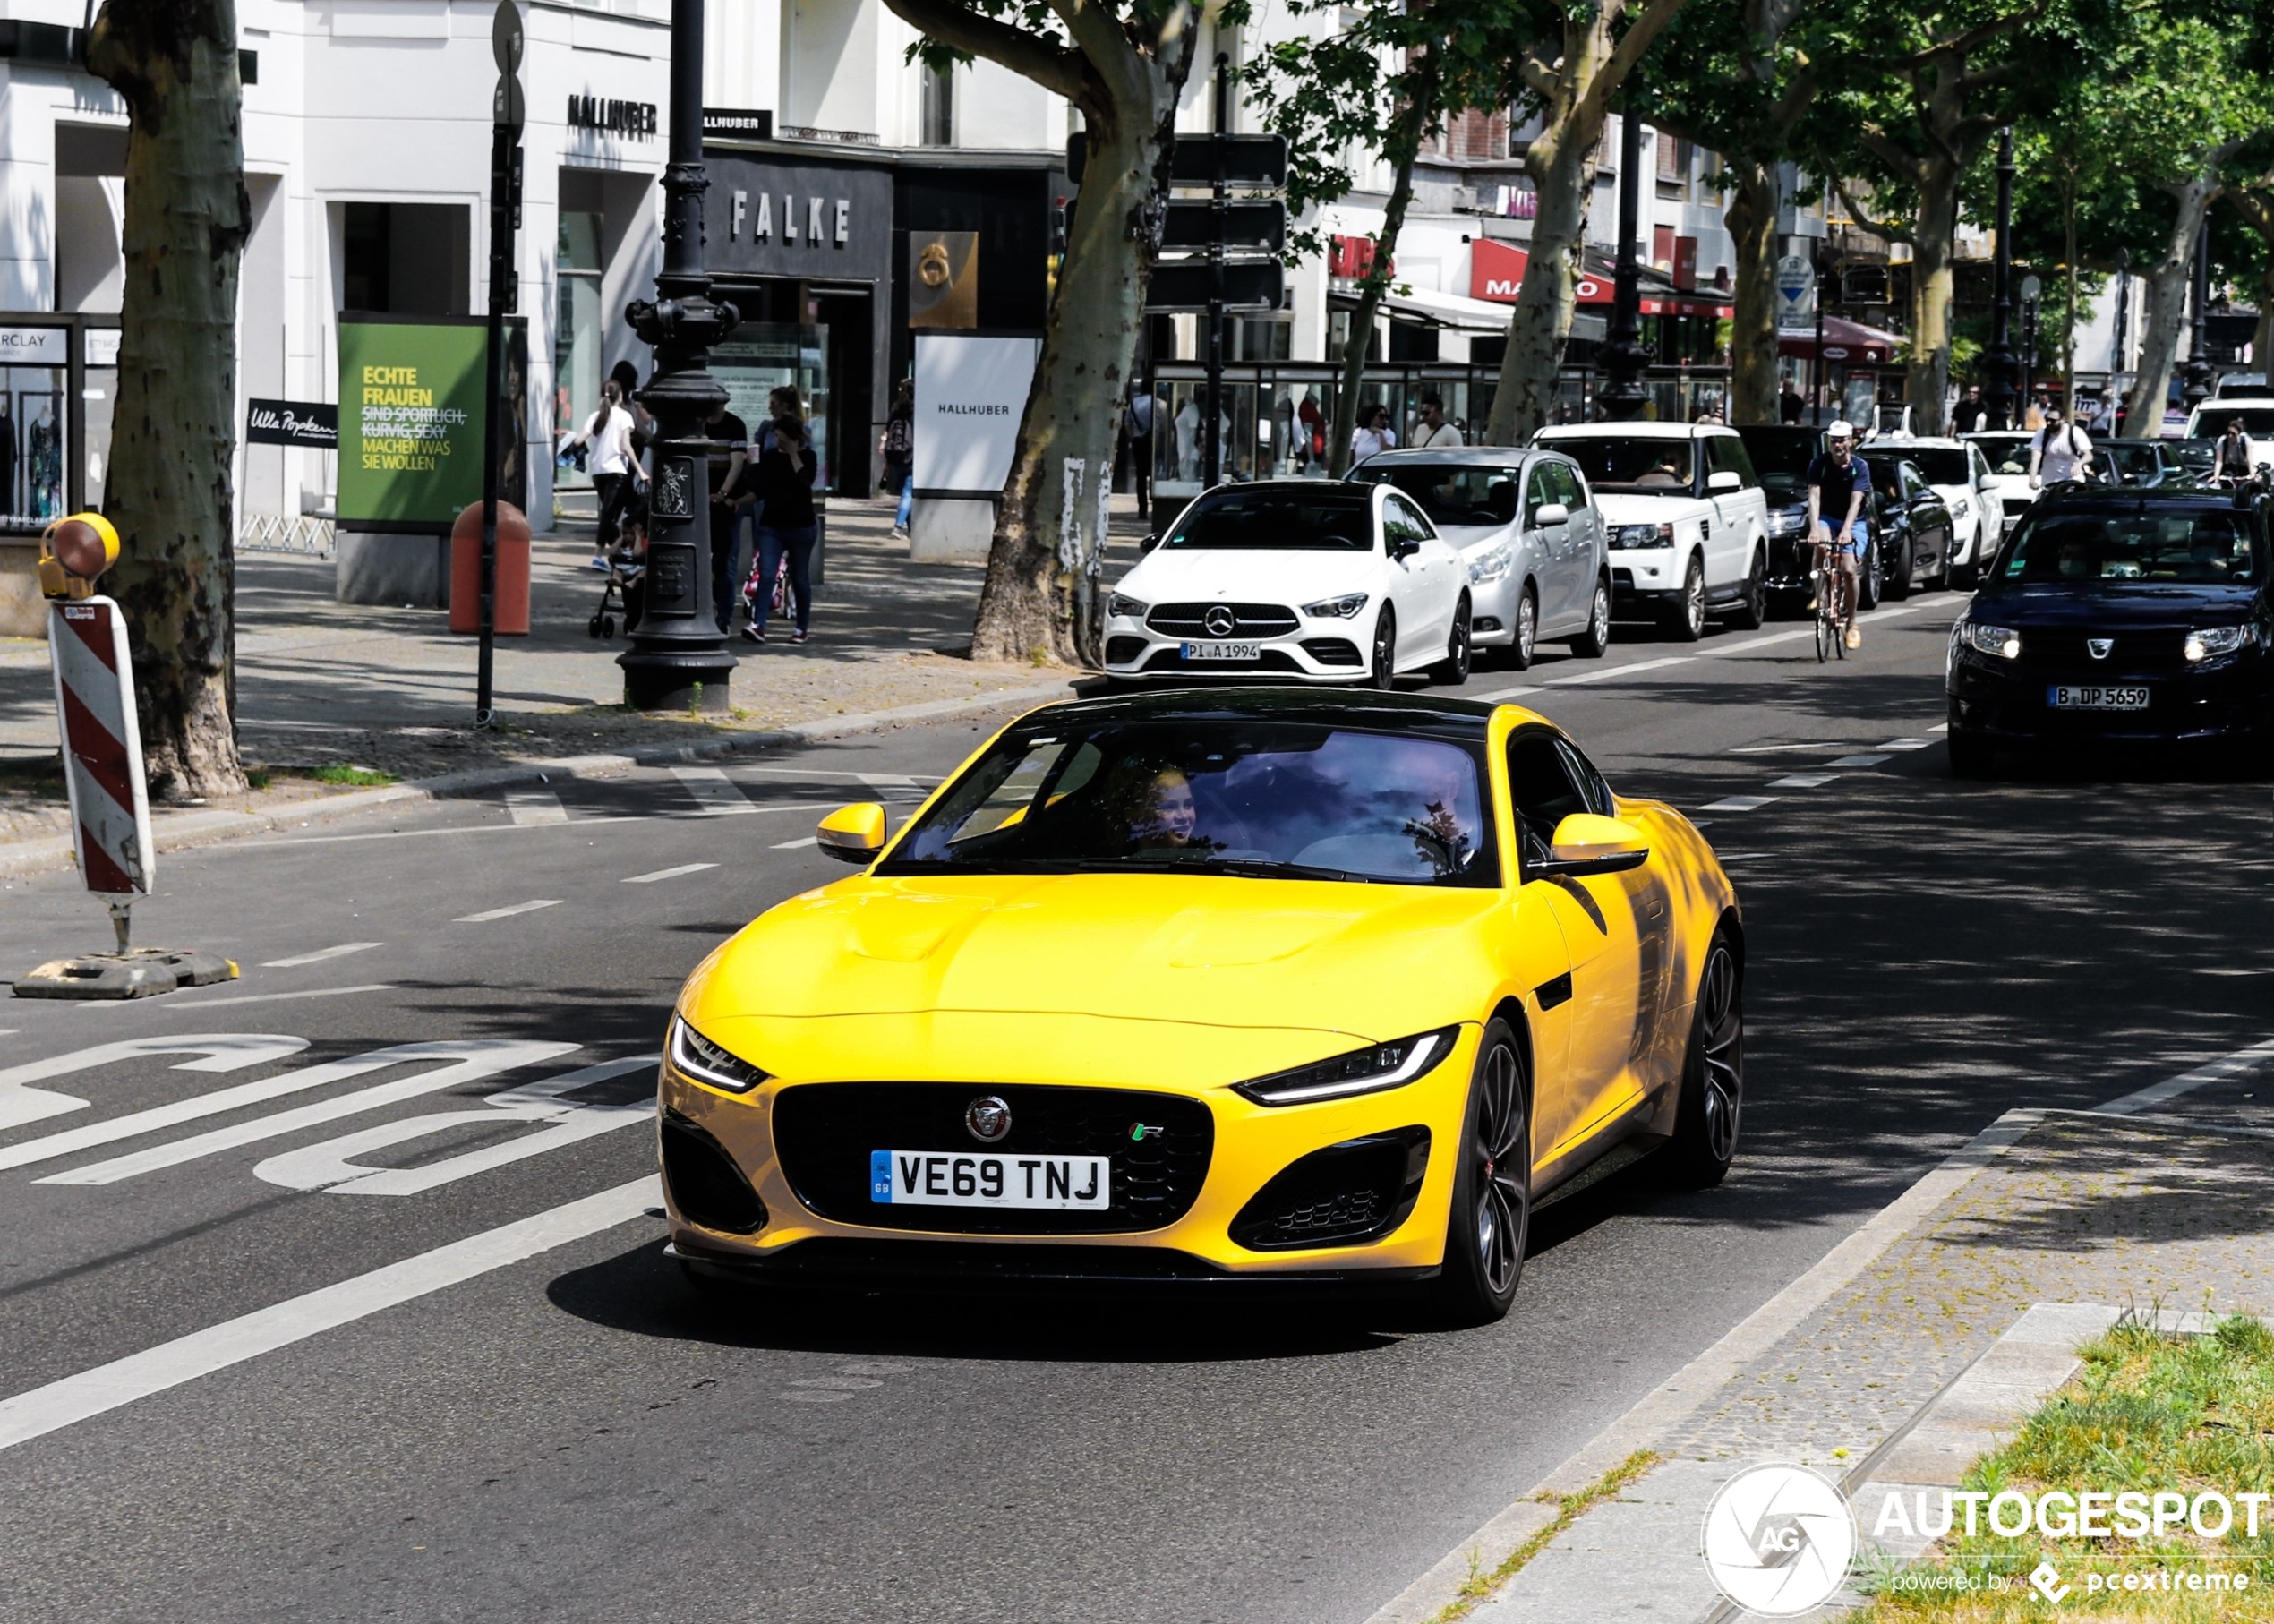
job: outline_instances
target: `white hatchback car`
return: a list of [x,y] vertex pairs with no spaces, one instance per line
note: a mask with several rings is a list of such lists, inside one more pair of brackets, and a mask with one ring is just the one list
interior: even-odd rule
[[1390,686],[1395,676],[1425,668],[1440,681],[1465,682],[1471,662],[1471,596],[1466,563],[1408,496],[1382,484],[1283,481],[1219,486],[1195,498],[1112,592],[1108,601],[1105,650],[1107,675],[1116,680],[1201,676]]

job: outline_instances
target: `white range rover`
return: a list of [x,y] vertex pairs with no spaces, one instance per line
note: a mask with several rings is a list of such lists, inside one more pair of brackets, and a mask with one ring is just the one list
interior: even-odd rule
[[1606,525],[1615,602],[1653,613],[1679,639],[1694,640],[1702,635],[1709,614],[1722,614],[1740,628],[1758,627],[1766,614],[1766,501],[1746,447],[1734,430],[1724,425],[1631,422],[1554,426],[1539,431],[1534,443],[1552,447],[1580,464]]

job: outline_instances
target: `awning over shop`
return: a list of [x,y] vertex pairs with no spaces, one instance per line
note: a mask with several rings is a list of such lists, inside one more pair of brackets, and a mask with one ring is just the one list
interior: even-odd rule
[[[1871,328],[1848,319],[1826,313],[1823,321],[1824,361],[1851,364],[1885,364],[1892,359],[1902,340],[1901,336]],[[1811,360],[1817,355],[1815,325],[1805,328],[1782,328],[1779,333],[1779,351],[1782,356]]]
[[[1479,237],[1471,241],[1470,296],[1475,300],[1512,304],[1517,297],[1528,261],[1526,250],[1499,239]],[[1648,268],[1643,269],[1639,313],[1646,316],[1686,315],[1728,318],[1734,308],[1718,292],[1677,290],[1663,274]],[[1583,307],[1598,307],[1606,313],[1613,301],[1615,268],[1605,256],[1591,252],[1583,257],[1586,268],[1577,286],[1577,303]]]
[[[1388,293],[1381,306],[1388,314],[1453,330],[1481,335],[1505,335],[1509,323],[1509,303],[1429,290],[1415,289],[1407,294]],[[1570,337],[1601,342],[1605,337],[1606,322],[1602,313],[1582,311],[1574,314]],[[1355,309],[1358,295],[1337,290],[1329,296],[1335,304]]]

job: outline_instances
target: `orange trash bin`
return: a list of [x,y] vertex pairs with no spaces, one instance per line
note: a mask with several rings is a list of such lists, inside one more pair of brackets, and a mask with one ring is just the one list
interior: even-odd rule
[[[494,633],[502,636],[526,636],[530,630],[531,530],[525,515],[512,504],[500,500],[497,511]],[[482,505],[477,502],[464,509],[454,523],[451,535],[449,628],[453,634],[479,634]]]

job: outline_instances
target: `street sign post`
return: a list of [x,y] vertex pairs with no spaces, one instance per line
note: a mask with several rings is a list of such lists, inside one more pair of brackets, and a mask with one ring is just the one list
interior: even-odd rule
[[520,138],[526,113],[517,73],[526,46],[517,0],[500,0],[493,14],[492,45],[499,77],[492,101],[493,127],[490,184],[490,260],[483,433],[477,678],[475,726],[482,729],[494,726],[493,668],[496,615],[500,441],[505,363],[504,317],[517,304],[513,246],[519,218],[522,158]]
[[1777,262],[1775,280],[1779,327],[1804,322],[1816,314],[1817,283],[1814,266],[1806,255],[1793,254],[1782,257]]

